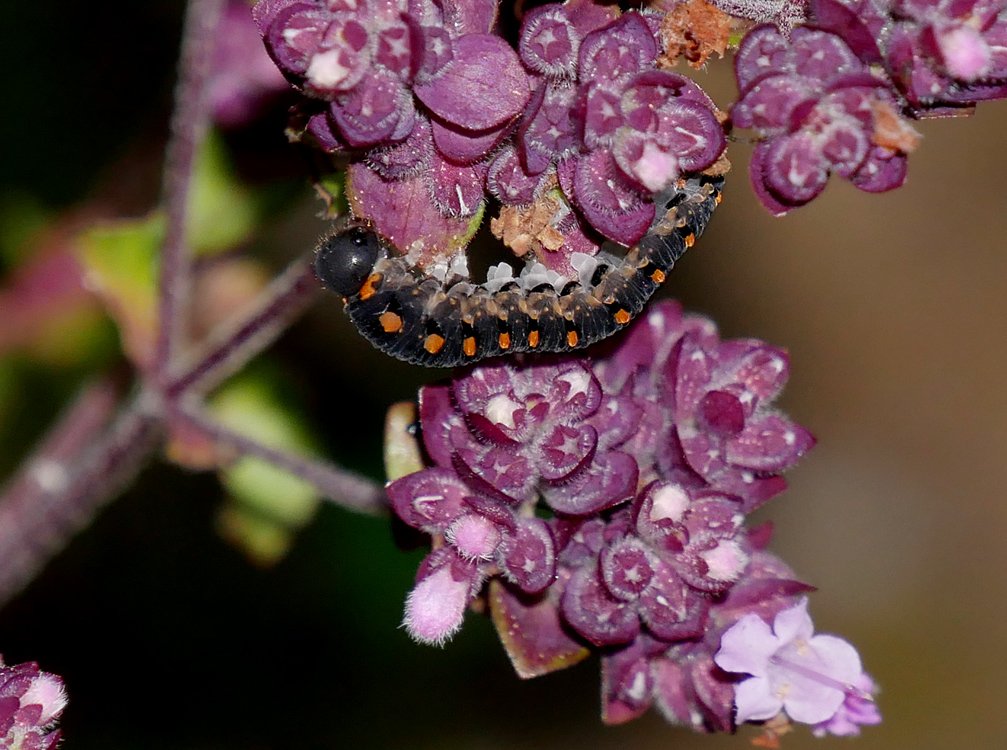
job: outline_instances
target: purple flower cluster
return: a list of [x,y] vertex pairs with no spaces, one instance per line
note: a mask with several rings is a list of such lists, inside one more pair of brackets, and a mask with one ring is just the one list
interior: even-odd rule
[[1007,3],[1000,0],[810,0],[808,26],[795,29],[789,39],[772,26],[758,26],[743,38],[735,63],[740,97],[730,112],[734,126],[753,129],[761,136],[751,163],[751,179],[759,198],[777,216],[810,201],[822,191],[830,174],[840,175],[864,191],[881,192],[900,186],[906,177],[906,154],[914,148],[919,137],[904,119],[951,114],[982,100],[1007,97]]
[[775,27],[766,25],[755,29],[745,36],[734,62],[740,97],[730,113],[735,126],[755,129],[762,136],[753,153],[750,172],[755,191],[767,208],[779,215],[816,197],[824,188],[830,174],[840,175],[864,191],[881,192],[900,186],[906,177],[906,153],[884,144],[879,132],[888,122],[897,118],[898,103],[887,82],[871,74],[868,68],[841,38],[828,32],[801,27],[794,30],[789,43]]
[[598,234],[627,245],[639,239],[651,224],[656,210],[649,196],[665,188],[683,172],[697,172],[711,165],[722,152],[726,141],[712,101],[694,82],[680,75],[655,69],[661,48],[656,26],[660,18],[630,11],[610,21],[611,11],[587,2],[542,6],[529,12],[523,22],[518,49],[523,63],[533,76],[535,93],[516,135],[514,151],[501,152],[490,167],[492,192],[504,203],[528,203],[557,178],[563,193]]
[[1000,0],[811,0],[811,22],[844,38],[860,59],[870,64],[882,66],[914,112],[919,115],[940,114],[950,108],[1007,96],[1007,3]]
[[40,671],[37,664],[29,662],[7,667],[0,657],[0,747],[15,750],[53,750],[60,739],[60,731],[53,728],[67,702],[62,681],[58,676]]
[[552,268],[569,269],[564,257],[575,251],[595,253],[603,236],[627,244],[639,238],[652,223],[655,211],[651,196],[686,171],[700,171],[716,161],[726,143],[711,100],[686,77],[657,70],[659,18],[600,6],[588,0],[538,7],[526,14],[516,50],[495,33],[496,3],[491,0],[393,0],[260,0],[253,11],[271,55],[285,76],[308,97],[299,107],[300,128],[326,151],[350,153],[348,194],[355,213],[368,219],[403,252],[416,252],[421,265],[454,253],[470,236],[489,192],[505,204],[526,206],[559,184],[553,224],[566,243],[542,260]]
[[[397,517],[432,536],[434,549],[422,564],[406,607],[405,628],[420,642],[441,644],[459,629],[467,605],[487,590],[494,621],[520,675],[535,676],[574,663],[594,649],[603,651],[604,715],[612,723],[633,719],[655,703],[671,721],[703,730],[730,730],[742,673],[761,676],[748,661],[732,675],[714,662],[722,641],[746,616],[766,621],[797,604],[808,587],[765,549],[769,530],[745,528],[746,515],[786,487],[781,474],[814,445],[811,435],[772,406],[788,376],[786,352],[753,340],[721,341],[710,320],[683,316],[678,305],[657,304],[607,356],[594,361],[559,359],[521,367],[506,362],[473,368],[447,384],[423,388],[419,424],[430,467],[391,481],[387,490]],[[812,723],[859,724],[862,712],[830,695]],[[850,670],[825,670],[812,683],[835,686]]]

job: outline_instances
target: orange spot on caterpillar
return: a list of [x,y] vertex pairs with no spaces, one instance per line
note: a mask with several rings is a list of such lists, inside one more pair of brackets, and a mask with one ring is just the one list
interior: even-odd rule
[[381,326],[385,333],[397,333],[402,330],[403,325],[403,321],[401,317],[395,313],[387,311],[379,315],[378,319]]
[[423,345],[425,350],[431,354],[437,354],[443,347],[445,343],[445,339],[441,336],[437,334],[431,334],[426,337]]
[[651,279],[657,284],[661,284],[665,281],[666,277],[665,272],[659,269],[655,269],[651,275]]
[[613,316],[616,323],[620,325],[628,324],[632,317],[629,311],[620,308]]
[[568,331],[567,334],[567,342],[568,346],[572,348],[577,346],[578,340],[579,340],[576,331]]
[[471,336],[464,339],[463,344],[463,352],[466,356],[471,357],[475,356],[476,350],[476,338]]
[[534,330],[529,332],[528,339],[528,344],[530,348],[537,348],[539,344],[540,340],[540,336],[538,330]]
[[692,248],[696,241],[696,235],[690,232],[690,234],[685,237],[684,240],[686,248]]
[[509,334],[505,332],[499,334],[498,342],[499,346],[502,350],[506,350],[510,348],[511,344],[511,339]]
[[361,301],[365,301],[372,297],[377,291],[376,287],[382,282],[382,274],[375,273],[368,276],[358,295]]

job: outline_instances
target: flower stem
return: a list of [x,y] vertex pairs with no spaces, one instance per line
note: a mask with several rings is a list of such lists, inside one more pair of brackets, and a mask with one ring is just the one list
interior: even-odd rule
[[207,344],[166,387],[166,397],[172,401],[197,391],[204,393],[238,370],[273,342],[310,303],[319,289],[309,258],[305,257],[294,262],[262,292],[248,313],[232,323],[226,324],[210,334]]
[[151,408],[151,394],[142,391],[123,408],[108,427],[102,432],[114,410],[119,389],[107,379],[88,386],[49,431],[39,446],[0,494],[0,604],[4,603],[24,587],[53,555],[64,547],[73,535],[88,524],[100,507],[133,479],[159,444],[159,419]]
[[319,459],[300,456],[262,444],[222,425],[201,409],[188,406],[173,416],[204,435],[220,447],[227,448],[243,456],[259,458],[311,484],[328,500],[347,509],[371,515],[379,515],[387,512],[387,501],[383,487],[373,480]]
[[165,237],[160,258],[160,272],[158,284],[158,336],[154,360],[154,372],[163,383],[166,379],[177,350],[184,345],[183,334],[186,328],[188,301],[191,289],[191,262],[187,236],[190,190],[196,156],[209,125],[209,112],[206,93],[213,50],[216,42],[215,31],[222,14],[223,0],[190,0],[185,19],[179,77],[164,170],[163,199],[167,220]]

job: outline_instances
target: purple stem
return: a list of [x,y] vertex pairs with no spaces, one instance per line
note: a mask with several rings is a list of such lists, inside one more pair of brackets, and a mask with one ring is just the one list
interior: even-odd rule
[[379,515],[387,513],[387,500],[383,486],[371,479],[321,460],[292,454],[260,443],[222,425],[198,407],[188,407],[177,413],[175,419],[196,430],[219,446],[235,451],[239,456],[259,458],[313,485],[326,499],[345,508],[366,514]]
[[177,350],[183,344],[191,282],[191,260],[187,240],[189,197],[195,158],[209,126],[209,108],[207,104],[207,84],[215,42],[215,32],[222,15],[223,0],[190,0],[186,15],[175,104],[165,162],[163,189],[166,218],[166,231],[160,258],[160,272],[158,286],[158,332],[154,360],[154,371],[161,382],[166,381]]
[[160,442],[159,420],[150,393],[140,392],[102,433],[115,407],[119,389],[110,381],[101,381],[86,388],[46,435],[39,447],[0,494],[0,604],[7,601],[25,586],[54,554],[63,548],[74,534],[88,524],[100,507],[134,478]]
[[181,372],[176,378],[166,385],[166,398],[173,401],[194,391],[205,392],[239,369],[274,341],[311,302],[319,288],[310,259],[306,257],[295,261],[260,294],[251,310],[235,322],[223,326],[211,333],[208,343]]

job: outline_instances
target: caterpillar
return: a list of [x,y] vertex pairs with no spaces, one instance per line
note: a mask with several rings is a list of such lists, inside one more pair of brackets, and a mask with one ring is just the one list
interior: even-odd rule
[[448,271],[436,275],[416,268],[403,256],[392,254],[376,234],[363,225],[352,225],[322,239],[315,253],[315,272],[321,284],[344,298],[346,311],[358,331],[378,349],[394,357],[426,367],[453,367],[504,354],[522,352],[566,352],[586,347],[625,327],[643,308],[674,264],[702,233],[721,198],[723,178],[699,174],[679,182],[656,197],[657,216],[645,236],[620,258],[606,252],[579,258],[578,280],[560,279],[540,264],[530,264],[517,278],[505,263],[490,269],[485,283],[478,284]]

